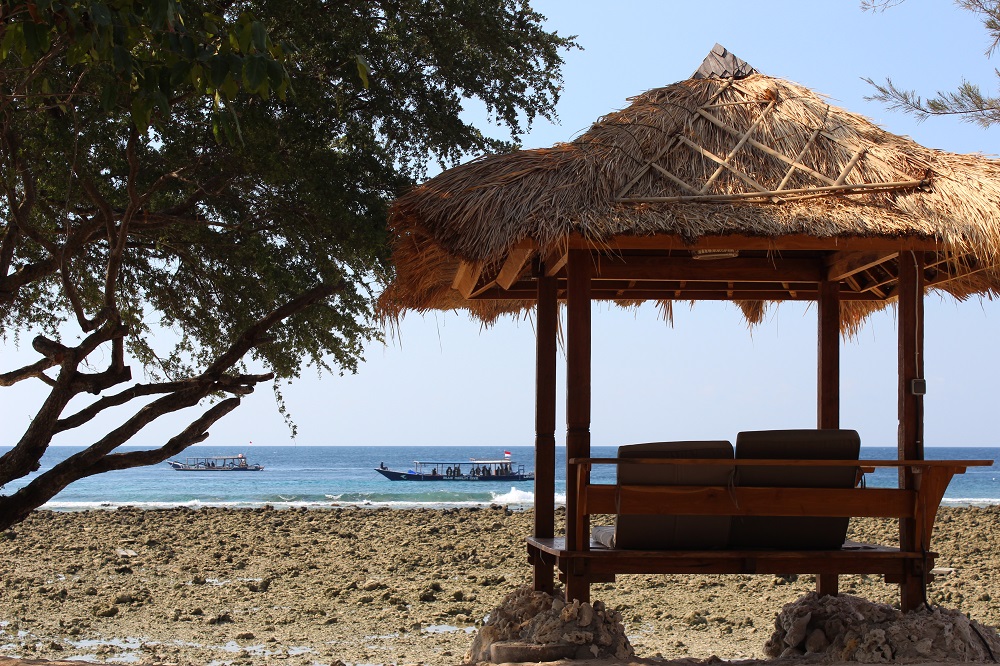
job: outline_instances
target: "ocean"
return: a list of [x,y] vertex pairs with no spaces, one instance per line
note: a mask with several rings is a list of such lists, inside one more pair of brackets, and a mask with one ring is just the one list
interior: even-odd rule
[[[531,508],[534,499],[532,482],[390,482],[373,469],[381,463],[392,469],[407,471],[415,460],[447,460],[468,463],[469,459],[502,459],[504,450],[493,447],[257,446],[243,447],[193,446],[178,457],[244,454],[250,462],[264,465],[265,471],[244,473],[202,473],[173,471],[167,463],[100,474],[71,484],[43,507],[48,509],[66,511],[132,506],[146,508],[222,506],[227,507],[330,508],[335,507],[443,508],[503,504],[515,509]],[[944,499],[944,505],[977,505],[1000,504],[1000,467],[996,463],[991,467],[970,469],[952,480]],[[968,447],[927,448],[927,459],[1000,459],[1000,448]],[[50,447],[42,460],[42,472],[82,449],[76,447]],[[508,447],[515,465],[524,464],[527,471],[534,470],[533,447]],[[565,449],[557,448],[557,503],[565,501]],[[895,486],[895,470],[886,469],[867,476],[868,486]],[[862,459],[895,459],[896,450],[888,447],[862,447]],[[614,482],[614,466],[596,466],[591,478],[596,482]],[[29,476],[0,488],[0,494],[9,494],[33,479]],[[593,457],[614,457],[616,447],[592,447]],[[0,454],[10,449],[0,447]]]

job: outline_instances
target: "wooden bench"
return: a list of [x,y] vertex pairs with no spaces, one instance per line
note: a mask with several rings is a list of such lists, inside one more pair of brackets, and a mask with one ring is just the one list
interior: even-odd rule
[[[930,551],[930,539],[939,504],[953,475],[964,473],[967,467],[992,465],[989,460],[914,461],[908,460],[739,460],[739,467],[761,465],[787,467],[792,476],[797,468],[848,466],[870,472],[877,468],[897,468],[913,474],[913,488],[775,488],[727,486],[682,486],[590,484],[590,471],[593,465],[735,465],[731,459],[600,458],[577,458],[569,460],[570,480],[576,486],[576,507],[568,507],[566,538],[528,538],[529,560],[536,566],[556,567],[566,587],[566,598],[588,601],[591,582],[612,582],[617,574],[695,573],[782,574],[820,574],[819,593],[836,594],[837,574],[881,574],[887,583],[900,584],[903,610],[913,609],[921,604],[936,554]],[[596,514],[623,514],[715,516],[765,516],[880,517],[909,521],[912,543],[894,547],[847,542],[837,550],[777,550],[759,549],[679,550],[630,550],[604,547],[590,541],[589,517]]]

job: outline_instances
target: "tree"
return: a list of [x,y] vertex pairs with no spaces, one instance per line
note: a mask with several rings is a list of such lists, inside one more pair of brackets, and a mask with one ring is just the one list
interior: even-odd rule
[[[538,117],[552,119],[559,93],[561,52],[576,43],[547,30],[526,0],[377,0],[365,3],[333,3],[322,0],[0,0],[0,333],[8,344],[30,337],[39,360],[0,374],[0,387],[31,381],[45,383],[47,395],[14,447],[0,458],[0,486],[38,471],[40,458],[56,436],[110,415],[118,423],[84,450],[0,499],[0,530],[14,524],[75,480],[109,470],[161,462],[208,436],[208,429],[261,383],[294,378],[307,363],[329,372],[356,371],[366,342],[380,336],[372,318],[373,294],[389,275],[385,227],[388,202],[436,162],[447,164],[474,152],[505,150]],[[190,424],[168,439],[138,452],[117,450],[166,414],[195,409]],[[494,140],[461,117],[465,98],[478,98],[512,141]],[[142,380],[133,379],[130,363],[142,368]]]
[[[1000,97],[985,95],[979,86],[964,79],[956,90],[948,92],[938,91],[936,95],[925,100],[913,90],[900,89],[888,77],[884,84],[875,83],[871,78],[863,79],[878,91],[869,98],[886,103],[892,110],[899,110],[912,114],[919,120],[924,120],[930,116],[955,115],[986,128],[1000,122]],[[1000,45],[1000,3],[995,0],[956,0],[956,4],[961,8],[979,15],[992,41],[987,50],[986,55],[991,57]],[[899,4],[904,0],[863,0],[862,9],[880,11]]]

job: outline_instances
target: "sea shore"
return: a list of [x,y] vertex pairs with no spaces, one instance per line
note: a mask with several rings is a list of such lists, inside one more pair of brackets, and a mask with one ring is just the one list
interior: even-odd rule
[[[495,506],[476,509],[410,510],[367,509],[289,510],[223,508],[57,512],[40,511],[0,537],[0,656],[61,659],[84,656],[96,661],[179,664],[415,664],[460,664],[471,644],[477,624],[510,592],[531,582],[523,540],[532,527],[532,514]],[[814,588],[812,576],[620,576],[616,583],[594,585],[592,596],[621,612],[637,657],[649,659],[765,659],[764,646],[780,608]],[[939,513],[933,542],[940,571],[929,590],[929,602],[959,610],[988,626],[1000,625],[1000,507],[944,508]],[[879,601],[896,602],[898,589],[873,576],[844,576],[841,591]],[[895,526],[883,521],[854,519],[850,539],[892,544]]]

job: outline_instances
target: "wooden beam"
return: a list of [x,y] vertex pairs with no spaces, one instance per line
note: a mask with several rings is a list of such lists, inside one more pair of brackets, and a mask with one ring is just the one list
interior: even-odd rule
[[[817,381],[817,427],[821,429],[835,429],[840,427],[840,336],[841,332],[840,293],[840,283],[835,281],[824,281],[819,284],[817,315],[818,324]],[[839,576],[835,574],[819,574],[816,579],[817,593],[821,596],[836,596],[839,591]]]
[[[724,285],[715,290],[704,283],[699,283],[698,289],[680,282],[662,282],[659,287],[638,287],[629,289],[615,288],[592,288],[592,300],[667,300],[700,301],[735,300],[794,301],[814,301],[818,299],[818,290],[814,285],[809,288],[795,288],[791,293],[779,287],[772,288],[740,289],[738,285],[730,291]],[[494,287],[477,293],[471,300],[499,300],[534,301],[536,297],[536,288],[534,283],[520,281],[507,291]],[[841,292],[840,301],[881,301],[886,300],[870,292]]]
[[825,281],[820,283],[818,297],[818,319],[817,388],[817,427],[821,429],[835,429],[840,427],[840,345],[841,323],[839,282]]
[[564,270],[568,262],[569,256],[569,248],[561,248],[546,254],[543,261],[545,276],[555,276]]
[[497,276],[496,281],[497,285],[505,289],[510,287],[520,276],[525,266],[535,253],[534,247],[515,247],[508,254]]
[[597,241],[574,234],[569,237],[568,244],[569,249],[607,250],[611,252],[623,250],[678,250],[689,251],[697,249],[727,249],[780,251],[784,250],[871,251],[941,251],[947,247],[944,242],[931,238],[910,238],[833,237],[823,238],[801,234],[770,237],[747,236],[738,234],[700,237],[693,242],[676,234],[657,234],[645,236],[623,235]]
[[[923,294],[924,258],[921,253],[905,252],[899,256],[898,303],[898,455],[900,459],[922,460],[924,456],[923,445],[923,394],[914,383],[924,379],[924,319]],[[922,576],[915,574],[905,576],[901,584],[901,606],[908,608],[915,608],[924,598],[926,583]],[[900,548],[918,549],[920,532],[913,519],[901,519],[899,526]],[[911,469],[903,468],[900,472],[899,486],[908,490],[917,488],[917,478]]]
[[[557,338],[558,316],[557,283],[556,278],[542,277],[537,280],[536,333],[535,473],[534,490],[534,536],[544,538],[554,536],[555,494],[555,440],[557,385]],[[554,586],[554,569],[551,563],[536,561],[533,568],[533,590],[552,593]]]
[[809,259],[784,259],[776,257],[720,259],[708,261],[694,259],[689,257],[622,257],[619,261],[612,258],[601,261],[593,278],[600,280],[686,280],[691,282],[724,280],[729,281],[760,282],[797,282],[818,283],[824,279],[825,271],[821,262]]
[[899,251],[887,252],[859,252],[839,251],[827,258],[827,279],[831,281],[839,281],[898,257]]
[[466,261],[462,261],[453,280],[452,287],[460,292],[464,298],[469,299],[476,290],[477,285],[484,266],[480,263],[472,264]]
[[[590,448],[591,390],[591,274],[593,268],[593,259],[589,251],[571,251],[567,269],[566,406],[567,431],[566,438],[566,458],[589,457]],[[567,462],[566,513],[566,540],[571,550],[587,550],[589,546],[589,520],[580,514],[578,504],[578,485],[572,481],[577,477]],[[583,576],[569,576],[566,583],[566,600],[578,599],[582,602],[589,601],[589,581]],[[584,483],[589,482],[589,473],[585,473],[580,480]]]
[[837,517],[859,516],[884,517],[915,516],[916,491],[891,488],[838,488],[729,487],[721,486],[658,486],[593,484],[587,486],[585,511],[589,514],[612,514],[663,515],[665,507],[670,506],[670,515],[804,516]]

